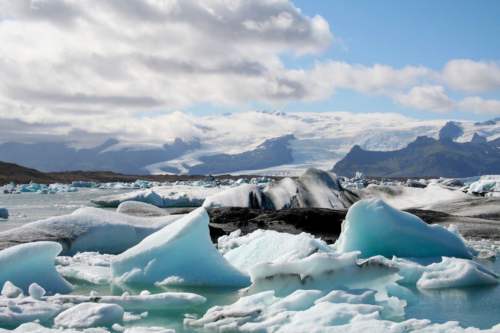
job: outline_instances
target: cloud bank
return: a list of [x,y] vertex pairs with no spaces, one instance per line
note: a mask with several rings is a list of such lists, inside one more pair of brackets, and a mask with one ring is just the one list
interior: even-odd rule
[[[452,59],[437,70],[418,65],[410,65],[398,68],[383,64],[353,64],[336,60],[317,61],[311,68],[290,68],[282,59],[285,54],[298,58],[319,55],[338,40],[327,21],[322,16],[307,16],[289,0],[129,0],[125,1],[113,0],[0,0],[0,76],[0,120],[5,128],[10,123],[12,137],[35,138],[45,134],[57,137],[83,130],[93,133],[95,138],[116,131],[117,124],[123,124],[122,135],[143,131],[145,137],[171,130],[190,136],[197,135],[187,118],[175,113],[175,124],[160,122],[165,113],[205,104],[227,107],[245,108],[252,103],[274,106],[297,101],[319,101],[331,98],[339,88],[364,94],[384,96],[405,107],[441,113],[453,110],[494,115],[500,114],[500,101],[480,95],[500,91],[500,66],[498,62]],[[463,93],[465,97],[455,100],[448,95],[454,90]]]

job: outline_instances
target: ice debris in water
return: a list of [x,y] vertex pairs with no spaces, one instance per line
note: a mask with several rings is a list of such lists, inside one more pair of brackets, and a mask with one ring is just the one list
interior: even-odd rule
[[[258,332],[392,332],[402,333],[418,331],[425,332],[480,332],[480,330],[471,328],[465,329],[461,328],[457,322],[449,322],[442,324],[433,324],[426,320],[389,321],[384,313],[388,303],[377,301],[371,292],[335,291],[326,295],[318,290],[297,290],[291,294],[284,297],[276,297],[274,291],[265,291],[253,295],[242,297],[231,305],[211,307],[200,319],[189,318],[183,319],[186,326],[204,328],[211,331]],[[498,325],[484,332],[498,332],[500,325]]]
[[[202,296],[192,293],[176,292],[166,292],[154,294],[148,293],[142,293],[139,295],[131,295],[125,294],[121,296],[98,296],[92,293],[88,296],[82,295],[64,295],[42,296],[43,291],[35,291],[30,287],[31,296],[24,296],[19,293],[17,297],[12,298],[13,295],[2,295],[0,298],[0,327],[14,327],[20,324],[37,320],[43,323],[48,323],[65,310],[78,304],[94,304],[98,305],[107,304],[113,304],[127,311],[139,312],[160,310],[165,311],[174,310],[185,311],[200,306],[206,302],[206,298]],[[74,317],[79,311],[74,310],[61,317],[65,318]],[[100,309],[96,306],[87,305],[78,309]],[[9,288],[16,289],[16,286],[10,284]],[[68,326],[63,324],[60,326]]]
[[370,199],[357,202],[350,208],[343,223],[341,235],[335,245],[340,252],[360,251],[363,257],[368,257],[376,255],[406,257],[439,257],[443,256],[467,258],[472,257],[470,252],[460,237],[439,225],[429,225],[416,216],[409,213],[400,211],[390,206],[380,199]]
[[205,208],[198,208],[189,214],[146,238],[140,243],[114,258],[112,265],[113,276],[123,283],[144,283],[149,284],[160,283],[166,279],[176,276],[176,283],[186,285],[243,287],[248,285],[250,281],[248,277],[230,265],[214,247],[209,236],[208,222],[209,218]]
[[68,282],[64,280],[56,270],[54,265],[55,257],[61,252],[62,247],[59,243],[45,241],[41,242],[36,242],[17,245],[0,251],[0,285],[4,285],[5,281],[9,281],[26,292],[32,283],[36,283],[41,286],[50,293],[66,293],[71,291],[72,287]]

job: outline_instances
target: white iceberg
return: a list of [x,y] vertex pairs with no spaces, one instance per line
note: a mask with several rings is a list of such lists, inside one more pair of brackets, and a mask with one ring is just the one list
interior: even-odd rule
[[41,286],[49,293],[66,293],[72,290],[72,286],[68,282],[64,280],[56,270],[54,264],[55,257],[61,252],[62,246],[55,242],[36,242],[32,243],[21,244],[0,251],[0,285],[4,285],[5,282],[9,281],[21,289],[26,293],[32,283],[36,283]]
[[123,308],[118,305],[114,304],[90,303],[81,303],[70,308],[62,312],[53,320],[56,327],[69,328],[79,328],[79,329],[91,327],[110,327],[116,323],[121,323],[123,320],[124,312]]
[[468,188],[468,193],[473,194],[485,195],[486,194],[493,194],[490,196],[496,196],[495,193],[500,195],[500,175],[487,175],[485,176],[481,176],[479,180],[470,184]]
[[238,237],[239,233],[233,233],[227,236],[220,237],[218,241],[218,248],[223,253],[225,258],[234,266],[242,271],[249,272],[256,265],[266,262],[295,260],[304,258],[316,252],[331,252],[332,250],[326,243],[319,239],[317,239],[306,233],[295,235],[268,230],[262,230],[260,229],[244,236]]
[[437,257],[446,256],[450,257],[471,258],[471,254],[461,238],[456,234],[438,225],[429,225],[416,216],[409,213],[399,211],[378,199],[357,201],[349,210],[342,226],[342,231],[335,245],[340,252],[360,251],[365,258],[376,255],[406,257]]
[[249,278],[229,264],[216,249],[210,240],[208,225],[209,218],[205,208],[199,208],[194,211],[146,238],[140,243],[114,258],[112,265],[113,276],[122,282],[129,283],[169,283],[188,285],[242,287],[249,285]]
[[85,207],[77,210],[71,214],[51,218],[26,224],[20,227],[0,232],[0,243],[12,244],[42,240],[50,240],[60,242],[63,246],[63,255],[70,255],[80,252],[94,251],[114,254],[122,252],[138,243],[147,236],[178,219],[183,215],[177,215],[149,218],[141,218],[92,207]]

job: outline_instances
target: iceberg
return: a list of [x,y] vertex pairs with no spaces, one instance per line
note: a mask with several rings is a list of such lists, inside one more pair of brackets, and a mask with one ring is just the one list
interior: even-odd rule
[[402,212],[390,206],[380,199],[372,199],[356,202],[349,210],[342,226],[342,231],[335,245],[340,252],[360,251],[363,257],[369,257],[377,255],[388,257],[396,256],[401,257],[438,257],[445,256],[449,257],[472,258],[471,253],[464,243],[460,236],[438,225],[428,225],[418,217],[406,212]]
[[264,191],[265,195],[273,202],[276,209],[289,208],[303,208],[308,207],[338,209],[347,209],[358,200],[358,196],[354,193],[342,187],[340,181],[334,174],[321,170],[313,168],[309,168],[297,179],[285,178],[278,182],[269,185]]
[[244,287],[250,284],[249,278],[228,263],[216,249],[210,240],[208,226],[209,218],[205,208],[198,208],[179,220],[165,227],[159,231],[147,237],[143,241],[114,258],[111,265],[113,277],[122,283],[168,284],[216,287],[220,286],[233,287]]
[[116,323],[121,323],[123,320],[124,312],[123,308],[118,305],[114,304],[88,303],[81,303],[70,308],[62,312],[53,320],[56,327],[69,328],[77,328],[81,329],[91,327],[110,327]]
[[218,241],[218,248],[227,260],[234,266],[240,270],[246,272],[250,272],[253,267],[264,262],[272,262],[278,260],[283,261],[287,261],[305,258],[313,253],[320,252],[331,252],[332,250],[326,243],[305,233],[295,235],[273,231],[260,229],[246,235],[238,237],[240,233],[233,233],[230,235],[220,237]]
[[213,195],[206,198],[203,204],[203,207],[237,207],[260,208],[274,209],[274,205],[264,196],[260,188],[254,184],[243,184],[238,186]]
[[494,194],[500,194],[500,175],[488,175],[484,176],[481,176],[479,180],[470,184],[468,188],[468,194],[484,195],[488,194],[490,196],[498,196]]
[[0,248],[22,243],[43,240],[56,241],[63,245],[63,255],[72,255],[78,252],[85,252],[92,251],[115,254],[122,252],[135,245],[147,236],[178,219],[183,215],[177,215],[148,218],[141,218],[92,207],[85,207],[77,210],[71,214],[54,217],[39,221],[26,224],[20,227],[0,232]]
[[276,182],[268,184],[264,188],[254,184],[244,184],[209,197],[204,202],[204,207],[242,207],[264,209],[305,208],[315,207],[313,208],[347,209],[352,203],[357,201],[358,197],[355,193],[343,188],[339,181],[333,174],[317,169],[310,168],[302,175],[298,179],[286,178]]
[[0,206],[0,219],[8,219],[9,215],[9,213],[7,209],[5,208],[1,208]]
[[54,264],[55,257],[62,251],[62,246],[55,242],[36,242],[32,243],[22,244],[0,251],[0,285],[4,285],[8,281],[20,288],[26,293],[30,290],[30,294],[33,287],[29,286],[36,283],[44,288],[48,293],[66,293],[71,291],[72,287],[68,282],[64,280],[56,270]]

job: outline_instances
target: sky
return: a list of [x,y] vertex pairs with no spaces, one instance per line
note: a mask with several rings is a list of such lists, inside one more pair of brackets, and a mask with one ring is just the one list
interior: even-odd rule
[[190,118],[261,109],[291,112],[322,112],[343,111],[359,113],[391,112],[418,119],[445,119],[482,120],[500,116],[500,2],[494,0],[380,1],[230,0],[0,0],[0,127],[0,141],[75,140],[99,140],[109,135],[125,137],[142,134],[146,137],[170,138],[190,131]]

